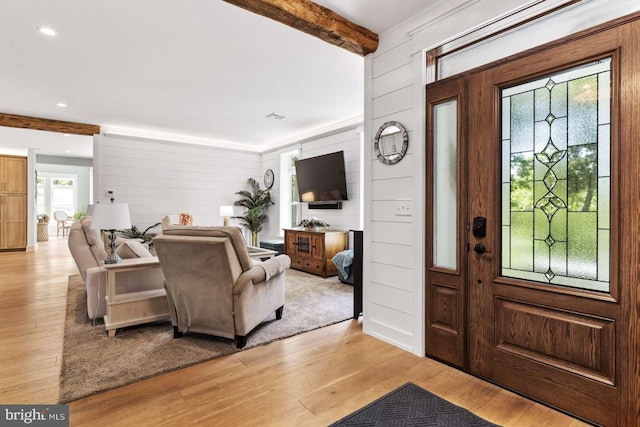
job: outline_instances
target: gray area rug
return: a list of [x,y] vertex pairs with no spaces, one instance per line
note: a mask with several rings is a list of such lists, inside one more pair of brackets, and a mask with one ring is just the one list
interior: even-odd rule
[[[170,322],[160,322],[120,329],[113,338],[107,337],[101,318],[94,326],[86,315],[86,293],[80,275],[71,275],[69,279],[60,386],[60,403],[66,403],[99,392],[118,387],[181,368],[240,351],[236,348],[233,340],[197,334],[185,334],[183,338],[174,339]],[[353,310],[353,288],[340,282],[336,277],[325,279],[292,269],[286,271],[286,293],[284,313],[281,320],[276,320],[274,313],[268,318],[248,337],[246,349],[349,319]]]
[[497,426],[465,409],[451,403],[435,395],[412,383],[407,383],[400,387],[331,425],[330,427],[407,426],[460,427],[464,426],[481,427]]

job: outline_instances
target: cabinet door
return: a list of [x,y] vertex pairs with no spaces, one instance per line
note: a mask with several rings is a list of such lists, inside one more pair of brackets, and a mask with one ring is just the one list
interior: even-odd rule
[[27,162],[25,157],[0,157],[0,192],[21,193],[27,193]]
[[311,237],[311,245],[310,252],[311,258],[323,261],[324,259],[324,238],[325,238],[324,234],[312,234]]
[[294,232],[286,231],[285,229],[285,253],[291,256],[296,254],[296,233]]
[[19,248],[26,248],[26,196],[23,194],[5,194],[0,197],[0,219],[0,248],[4,249]]
[[299,256],[308,258],[311,255],[312,245],[311,235],[307,233],[296,233],[295,238],[295,253]]

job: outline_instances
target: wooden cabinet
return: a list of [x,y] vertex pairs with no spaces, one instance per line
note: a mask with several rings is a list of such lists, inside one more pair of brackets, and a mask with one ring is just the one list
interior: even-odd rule
[[336,254],[346,249],[347,241],[347,232],[334,230],[316,230],[300,229],[285,229],[285,253],[291,257],[291,268],[326,277],[338,275],[338,271],[331,260]]
[[26,157],[8,156],[0,156],[0,194],[9,193],[18,193],[27,195],[27,161]]
[[26,157],[9,156],[0,156],[0,250],[21,249],[26,249],[27,243],[27,161]]

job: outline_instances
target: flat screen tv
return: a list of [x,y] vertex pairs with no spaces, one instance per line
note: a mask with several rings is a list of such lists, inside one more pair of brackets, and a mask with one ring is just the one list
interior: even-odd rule
[[298,160],[295,163],[298,191],[301,202],[319,203],[334,202],[348,200],[344,156],[343,150],[334,153]]

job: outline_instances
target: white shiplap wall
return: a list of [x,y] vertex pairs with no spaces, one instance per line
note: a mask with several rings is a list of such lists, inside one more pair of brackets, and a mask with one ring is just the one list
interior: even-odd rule
[[[218,209],[222,205],[232,205],[237,198],[234,192],[247,188],[245,182],[252,177],[262,182],[261,154],[195,145],[100,135],[94,139],[94,200],[102,203],[109,202],[105,192],[113,190],[116,202],[128,203],[133,223],[141,228],[160,222],[164,215],[187,212],[192,213],[195,225],[223,225]],[[241,208],[236,208],[236,214],[241,214]],[[232,219],[231,224],[238,222]]]
[[280,218],[278,200],[280,192],[280,154],[298,149],[301,159],[340,151],[344,151],[347,180],[347,191],[349,200],[342,203],[342,209],[332,210],[325,210],[309,209],[306,203],[301,204],[301,218],[316,216],[328,222],[332,228],[344,230],[361,229],[360,217],[361,211],[361,152],[362,146],[361,141],[362,127],[358,126],[326,135],[310,138],[279,149],[263,153],[262,158],[263,171],[270,167],[275,172],[276,178],[272,191],[276,204],[269,212],[269,221],[263,232],[265,238],[284,238],[279,222]]
[[[415,254],[421,252],[420,238],[422,230],[415,192],[422,184],[413,178],[420,175],[422,146],[416,135],[413,114],[413,70],[412,47],[410,37],[394,37],[395,44],[366,58],[365,66],[365,118],[365,168],[365,181],[368,185],[365,192],[364,293],[364,331],[409,351],[413,350],[414,315],[421,315],[415,309],[412,299],[416,296],[415,285],[419,279],[415,276],[422,270]],[[406,156],[397,165],[386,165],[378,161],[373,150],[373,137],[380,126],[390,120],[401,122],[409,133],[409,144]],[[395,209],[397,200],[412,200],[414,212],[413,216],[396,216]]]
[[330,224],[331,228],[344,230],[355,229],[360,229],[360,200],[361,196],[360,185],[360,130],[354,129],[303,143],[301,147],[301,159],[308,158],[344,150],[345,167],[347,184],[347,193],[349,200],[343,201],[341,209],[309,209],[307,203],[302,203],[301,218],[315,216]]
[[[334,228],[347,230],[360,228],[361,168],[360,158],[362,126],[306,140],[298,143],[262,154],[195,145],[145,139],[99,135],[94,140],[94,200],[102,203],[109,202],[105,191],[113,190],[116,202],[129,203],[133,225],[143,228],[160,221],[164,215],[171,213],[190,212],[193,216],[195,225],[222,225],[222,219],[219,215],[219,206],[232,204],[237,198],[234,192],[248,188],[245,183],[249,177],[254,177],[264,188],[263,179],[264,171],[269,168],[275,171],[276,178],[271,191],[276,204],[268,210],[269,220],[260,235],[261,240],[282,238],[279,210],[280,176],[280,154],[299,147],[302,158],[344,150],[349,200],[344,202],[341,210],[309,210],[303,203],[302,216],[318,216],[330,223]],[[242,208],[235,207],[236,216],[242,214]],[[238,220],[231,219],[230,224],[238,224]]]
[[[426,81],[425,51],[465,36],[472,29],[481,29],[500,18],[508,18],[511,23],[522,20],[536,8],[547,9],[568,1],[564,0],[529,1],[525,0],[451,0],[441,2],[380,35],[378,50],[365,58],[365,106],[364,125],[365,129],[364,270],[364,332],[420,355],[424,355],[424,245],[424,220],[425,216],[424,183],[427,170],[424,160],[425,85]],[[380,125],[389,120],[401,122],[409,132],[409,152],[400,163],[387,167],[375,159],[372,148],[372,139]],[[558,25],[566,34],[638,10],[638,2],[607,2],[603,0],[589,0],[570,6],[571,12],[580,16],[571,27]],[[400,199],[412,199],[413,216],[405,217],[395,215],[395,202]],[[514,43],[526,44],[526,49],[549,40],[532,38],[523,30],[518,30],[523,36]],[[484,57],[480,47],[472,53],[479,58]],[[606,17],[595,12],[606,10]],[[542,23],[545,32],[549,29]]]

